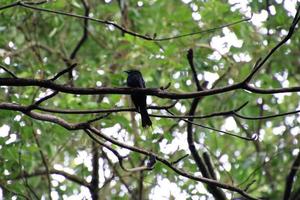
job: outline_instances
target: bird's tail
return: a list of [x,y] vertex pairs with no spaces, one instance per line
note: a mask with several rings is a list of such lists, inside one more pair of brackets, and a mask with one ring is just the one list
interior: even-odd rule
[[147,127],[152,125],[152,124],[151,120],[149,116],[146,108],[144,108],[140,110],[141,117],[142,123],[142,127]]

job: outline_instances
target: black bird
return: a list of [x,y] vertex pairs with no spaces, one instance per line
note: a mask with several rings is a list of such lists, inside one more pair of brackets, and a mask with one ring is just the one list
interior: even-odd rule
[[[131,98],[136,108],[141,115],[142,124],[142,128],[143,127],[151,126],[152,124],[147,111],[146,96],[145,94],[136,93],[131,95]],[[145,84],[144,80],[140,71],[136,70],[126,70],[128,71],[124,71],[128,74],[127,81],[127,85],[128,87],[139,88],[145,88]]]

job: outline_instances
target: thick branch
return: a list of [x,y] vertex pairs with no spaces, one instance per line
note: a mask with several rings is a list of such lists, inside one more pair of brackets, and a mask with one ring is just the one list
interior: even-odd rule
[[[212,179],[212,178],[208,170],[206,165],[198,153],[196,148],[195,145],[193,135],[194,135],[193,128],[193,118],[188,121],[187,128],[187,140],[190,151],[194,159],[199,170],[203,176],[203,177],[207,178]],[[203,89],[198,79],[196,70],[194,65],[193,58],[193,50],[189,49],[187,56],[193,75],[194,80],[197,88],[197,91],[203,91]],[[208,187],[207,185],[208,190],[216,199],[221,200],[226,200],[226,197],[223,191],[219,188],[212,184],[208,184]],[[203,98],[194,98],[191,105],[189,113],[189,117],[195,115],[196,109],[199,103],[202,99]]]
[[221,183],[212,179],[196,176],[193,175],[183,171],[182,170],[175,167],[172,163],[161,157],[149,151],[133,146],[128,145],[124,143],[118,141],[103,134],[98,130],[94,127],[90,126],[89,130],[91,131],[100,137],[116,145],[127,149],[135,152],[150,156],[155,156],[156,160],[161,162],[178,174],[185,177],[189,178],[193,180],[205,183],[214,185],[221,188],[237,192],[243,196],[246,197],[251,200],[257,200],[256,198],[252,197],[242,190],[231,185]]
[[294,181],[296,174],[300,167],[300,152],[299,152],[295,160],[294,161],[289,173],[287,177],[286,178],[286,183],[284,195],[283,200],[289,200],[291,193]]
[[161,98],[176,99],[189,99],[220,94],[241,89],[252,92],[258,94],[272,94],[294,92],[300,92],[300,86],[294,87],[284,88],[268,89],[264,89],[256,88],[247,84],[241,82],[231,85],[223,87],[194,92],[179,93],[169,92],[156,88],[135,88],[121,87],[117,88],[107,87],[85,88],[77,87],[73,87],[66,85],[57,84],[50,80],[27,79],[25,78],[0,78],[0,86],[15,86],[20,87],[31,86],[35,86],[55,90],[62,93],[85,95],[113,94],[125,94],[142,93],[151,96],[156,96]]
[[214,167],[211,161],[209,154],[206,152],[203,153],[203,158],[207,167],[209,173],[211,178],[215,180],[217,180],[216,175],[214,169]]
[[[206,165],[202,159],[199,155],[195,146],[193,136],[193,124],[189,122],[187,126],[187,137],[189,148],[194,159],[200,171],[205,178],[212,179]],[[226,200],[226,197],[222,190],[221,190],[215,186],[217,185],[212,184],[208,184],[208,190],[216,199],[221,200]],[[195,98],[192,103],[190,110],[189,115],[194,115],[196,108],[200,100],[201,99]],[[189,120],[193,121],[193,119],[191,119]]]
[[98,192],[99,178],[99,151],[98,144],[94,141],[92,141],[92,178],[90,186],[90,191],[92,198],[92,200],[98,200],[99,198]]
[[[221,183],[212,179],[202,177],[194,176],[175,167],[172,163],[161,157],[149,151],[122,143],[103,134],[98,130],[89,124],[85,123],[73,124],[55,116],[42,114],[31,111],[29,112],[26,111],[26,107],[10,103],[0,103],[0,109],[17,110],[35,119],[44,121],[48,121],[59,125],[69,130],[78,130],[83,129],[83,130],[87,129],[95,134],[100,137],[116,145],[127,149],[133,151],[155,158],[155,160],[159,161],[163,163],[174,171],[178,174],[185,177],[198,181],[205,183],[214,185],[221,188],[237,192],[242,195],[250,199],[256,200],[256,198],[252,197],[242,190],[234,186]],[[51,174],[51,169],[50,172]]]
[[[154,161],[148,165],[144,166],[140,166],[129,169],[125,168],[123,164],[123,161],[125,157],[121,156],[114,148],[109,145],[101,141],[96,137],[87,129],[83,130],[88,134],[91,139],[98,144],[106,148],[112,152],[118,159],[120,166],[124,171],[129,172],[134,172],[148,170],[152,170],[154,166],[156,159],[155,161],[155,157],[154,157]],[[151,160],[152,157],[150,157],[150,162]]]
[[70,123],[59,117],[47,114],[43,114],[32,111],[28,111],[28,106],[21,106],[16,104],[10,103],[0,103],[0,109],[10,110],[19,111],[32,118],[38,120],[50,122],[58,124],[63,127],[69,130],[77,130],[85,128],[87,123]]
[[193,76],[197,89],[197,91],[199,91],[203,90],[200,84],[200,82],[198,78],[197,74],[193,60],[193,50],[191,49],[188,50],[187,58],[191,68]]

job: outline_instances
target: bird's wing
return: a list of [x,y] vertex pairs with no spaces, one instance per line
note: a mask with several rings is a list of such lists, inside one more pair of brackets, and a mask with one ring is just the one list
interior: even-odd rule
[[139,79],[139,87],[141,88],[145,88],[145,83],[143,77],[142,77],[140,78]]

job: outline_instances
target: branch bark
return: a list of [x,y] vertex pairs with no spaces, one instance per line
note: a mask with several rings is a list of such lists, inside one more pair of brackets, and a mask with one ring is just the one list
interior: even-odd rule
[[[49,173],[52,174],[56,174],[64,176],[67,179],[80,185],[84,186],[88,188],[90,187],[90,184],[83,179],[80,178],[76,176],[63,171],[58,170],[54,169],[49,169]],[[5,180],[18,180],[24,178],[24,177],[29,178],[33,177],[38,176],[46,175],[48,173],[47,170],[38,170],[32,173],[26,173],[20,174],[16,176],[12,177],[5,177]]]
[[[198,153],[196,148],[195,145],[193,135],[194,135],[193,130],[193,123],[192,123],[194,119],[193,118],[188,121],[187,128],[187,140],[188,144],[191,154],[195,161],[198,168],[201,173],[205,178],[212,179],[212,178],[207,168],[206,164],[203,160]],[[187,56],[190,66],[191,67],[194,79],[197,89],[197,91],[203,91],[203,89],[198,79],[193,60],[193,50],[189,49]],[[208,184],[207,187],[208,190],[214,197],[215,198],[219,200],[226,200],[226,196],[225,196],[224,192],[215,185],[211,184]],[[191,105],[188,115],[191,116],[195,115],[196,110],[198,103],[203,99],[201,98],[194,98]]]
[[92,198],[92,200],[97,200],[99,199],[98,190],[99,192],[98,186],[99,188],[99,149],[98,144],[94,141],[92,141],[92,178],[90,186],[90,191]]
[[290,199],[290,195],[291,195],[293,185],[296,174],[300,167],[300,152],[299,152],[296,158],[293,163],[289,173],[287,177],[286,178],[286,184],[284,193],[283,200],[288,200]]

